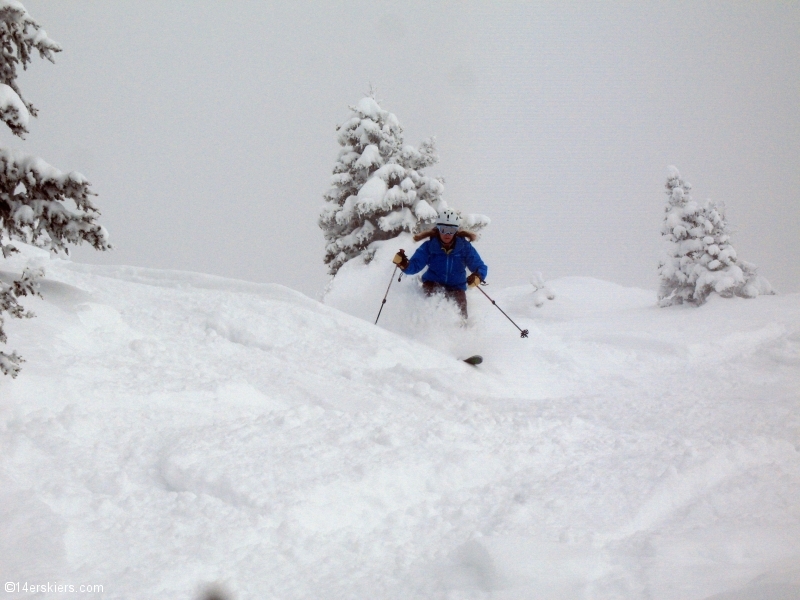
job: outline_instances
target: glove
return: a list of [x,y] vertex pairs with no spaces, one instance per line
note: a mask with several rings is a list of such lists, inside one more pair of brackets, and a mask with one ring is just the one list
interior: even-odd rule
[[472,273],[467,277],[467,281],[468,287],[474,287],[478,286],[481,282],[481,279],[477,273]]
[[401,249],[393,258],[393,263],[397,265],[400,269],[404,271],[407,267],[409,263],[409,259],[405,254],[404,250]]

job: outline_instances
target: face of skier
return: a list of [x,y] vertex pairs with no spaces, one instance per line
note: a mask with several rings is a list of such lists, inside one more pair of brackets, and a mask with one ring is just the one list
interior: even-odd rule
[[440,238],[445,245],[449,246],[453,239],[456,233],[458,228],[454,226],[438,225],[437,228]]

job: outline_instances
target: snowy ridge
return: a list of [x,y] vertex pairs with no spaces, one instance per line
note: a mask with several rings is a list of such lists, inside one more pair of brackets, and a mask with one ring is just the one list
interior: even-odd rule
[[[547,281],[556,298],[537,308],[534,285],[492,291],[494,297],[532,336],[524,341],[489,303],[470,292],[470,325],[454,328],[448,305],[421,300],[412,277],[394,283],[379,327],[371,325],[392,271],[380,248],[371,265],[345,264],[336,280],[376,278],[355,296],[333,285],[324,305],[279,285],[252,284],[199,274],[55,262],[29,248],[13,265],[47,266],[43,300],[28,301],[38,318],[8,324],[9,340],[27,360],[18,379],[0,379],[0,564],[8,579],[104,584],[104,598],[191,597],[204,583],[217,581],[236,598],[432,598],[463,599],[582,598],[721,599],[768,598],[771,589],[800,594],[800,416],[800,295],[709,300],[702,308],[655,308],[655,294],[584,277]],[[460,353],[482,352],[487,361],[477,369],[459,362]]]

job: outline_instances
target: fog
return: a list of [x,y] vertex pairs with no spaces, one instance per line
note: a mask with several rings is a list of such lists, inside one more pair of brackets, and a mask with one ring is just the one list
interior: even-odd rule
[[253,281],[282,283],[318,298],[327,281],[321,232],[316,223],[338,148],[334,129],[372,84],[383,107],[399,116],[409,144],[436,135],[442,162],[425,172],[446,178],[445,197],[452,207],[488,215],[493,221],[478,243],[493,285],[524,284],[535,270],[549,277],[587,275],[655,290],[667,165],[676,165],[692,186],[695,200],[724,200],[739,257],[756,264],[779,292],[800,291],[800,35],[800,3],[719,3],[327,2],[24,1],[26,8],[64,48],[53,65],[38,59],[19,80],[24,96],[41,110],[25,142],[4,131],[2,143],[37,154],[61,170],[79,170],[91,180],[115,251],[104,254],[78,248],[74,260],[199,271]]

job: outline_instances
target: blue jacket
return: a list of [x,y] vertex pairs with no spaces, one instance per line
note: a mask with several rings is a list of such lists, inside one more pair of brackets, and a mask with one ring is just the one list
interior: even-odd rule
[[445,251],[438,237],[434,235],[419,247],[410,259],[404,273],[412,275],[423,270],[427,266],[427,270],[422,276],[422,281],[431,281],[463,290],[467,289],[467,280],[466,267],[472,272],[477,273],[482,280],[486,279],[488,269],[469,240],[457,235],[454,239],[454,245],[449,251]]

